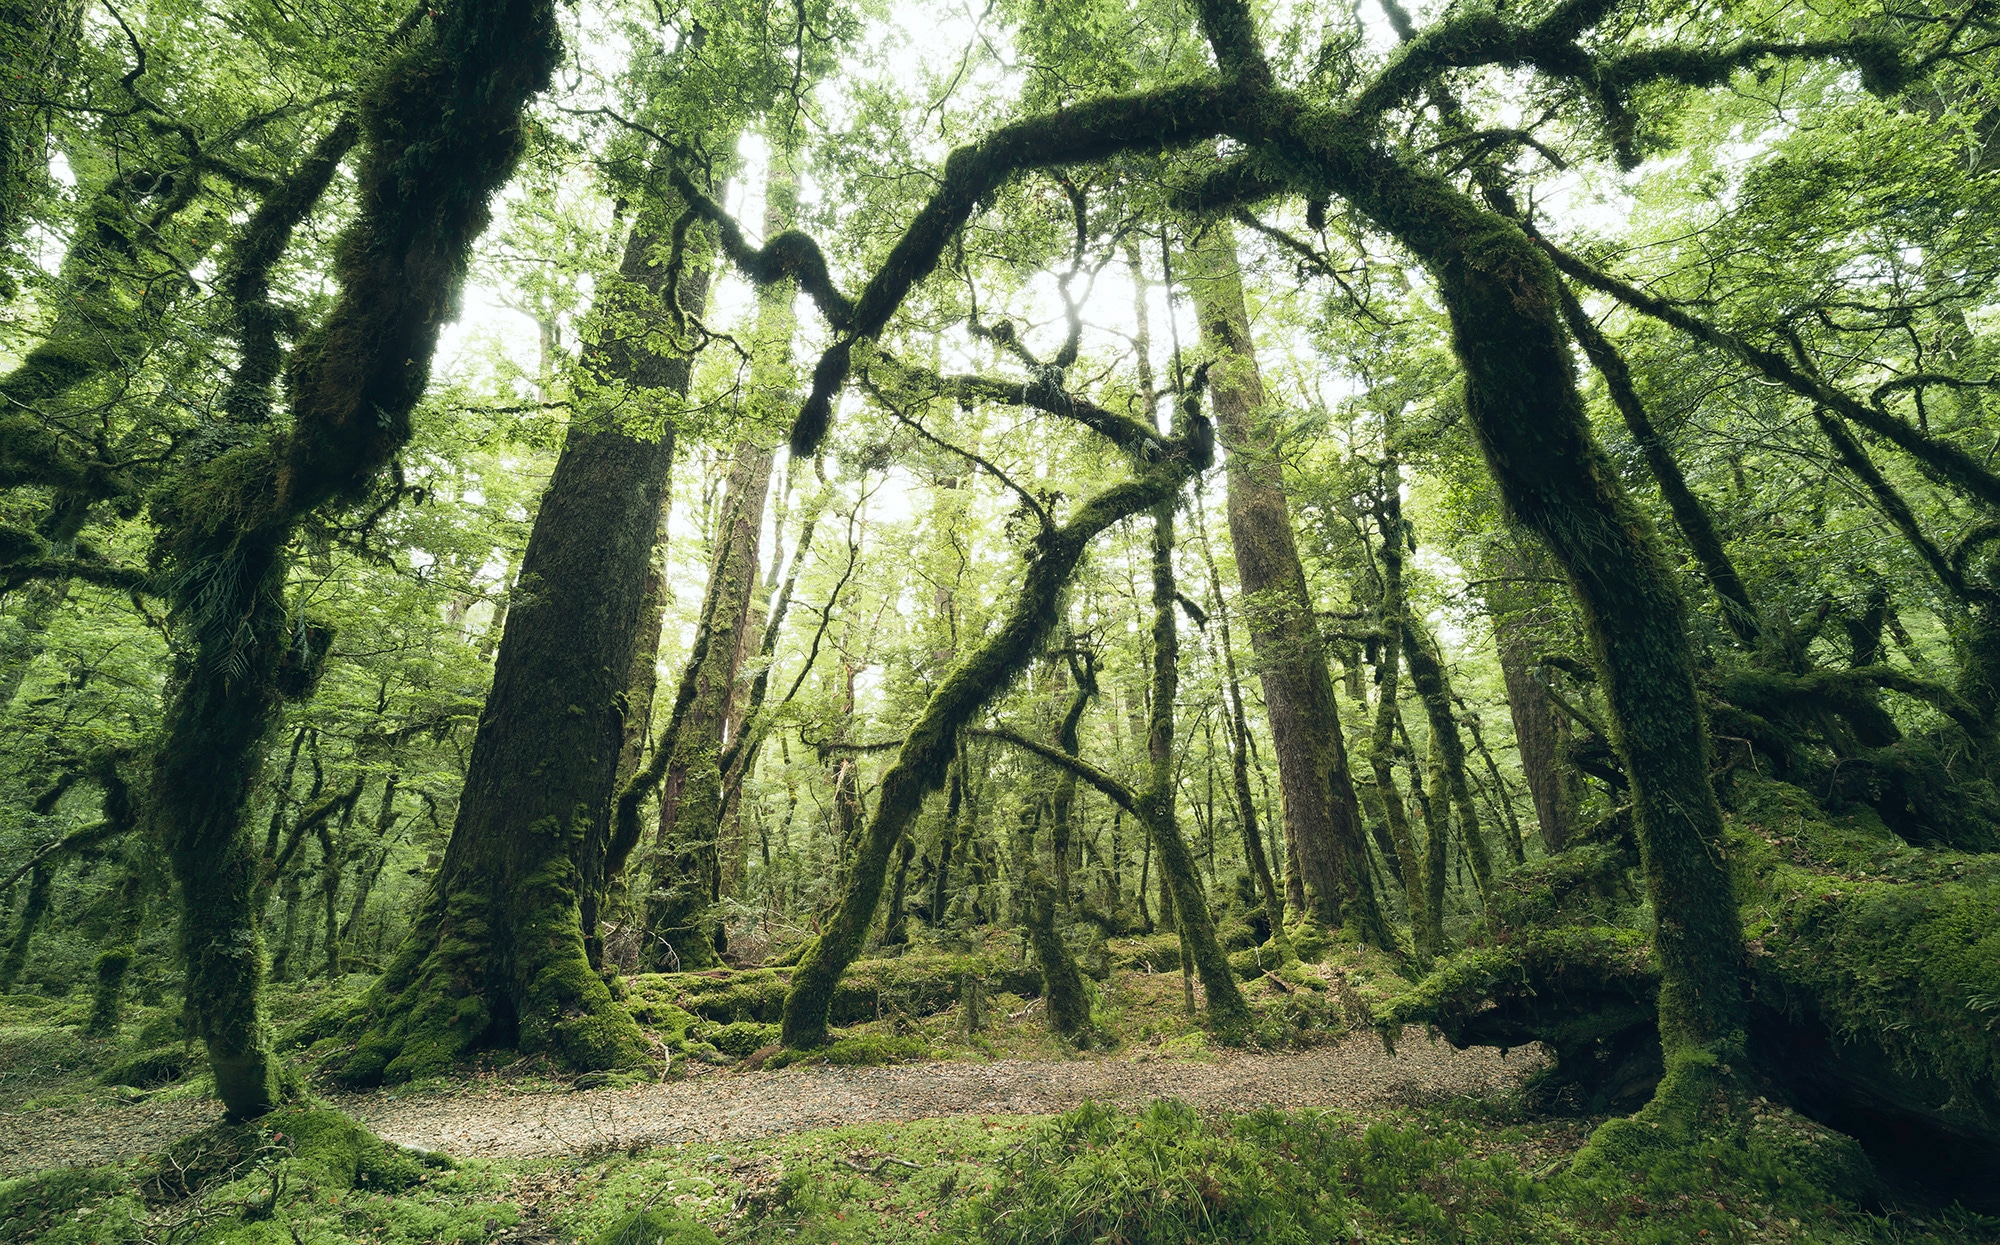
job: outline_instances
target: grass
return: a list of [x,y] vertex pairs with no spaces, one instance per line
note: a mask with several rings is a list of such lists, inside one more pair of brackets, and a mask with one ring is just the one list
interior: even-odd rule
[[[1760,1166],[1758,1137],[1721,1139],[1657,1170],[1571,1175],[1567,1164],[1591,1122],[1543,1118],[1487,1101],[1402,1109],[1367,1118],[1313,1111],[1204,1116],[1168,1100],[1131,1113],[1089,1104],[1058,1117],[989,1116],[828,1129],[754,1142],[696,1143],[586,1161],[475,1163],[421,1173],[399,1190],[371,1189],[321,1154],[245,1147],[246,1159],[213,1179],[193,1199],[145,1204],[132,1190],[148,1187],[136,1169],[50,1172],[0,1186],[0,1238],[34,1245],[157,1239],[178,1223],[180,1240],[203,1245],[413,1245],[421,1241],[479,1243],[507,1235],[550,1242],[614,1240],[622,1227],[674,1245],[704,1241],[703,1228],[726,1245],[1181,1245],[1191,1242],[1374,1242],[1664,1245],[1668,1242],[1782,1242],[1788,1245],[1971,1245],[1995,1241],[2000,1221],[1932,1207],[1870,1214],[1828,1190]],[[1809,1134],[1815,1127],[1768,1107],[1754,1130]]]

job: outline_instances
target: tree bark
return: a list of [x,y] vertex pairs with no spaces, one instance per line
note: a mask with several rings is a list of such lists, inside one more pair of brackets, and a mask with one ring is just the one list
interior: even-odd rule
[[1219,438],[1227,454],[1228,519],[1251,638],[1278,763],[1287,831],[1297,839],[1300,865],[1312,912],[1323,923],[1336,926],[1352,916],[1370,941],[1387,941],[1369,877],[1363,824],[1349,769],[1332,680],[1296,545],[1262,382],[1256,363],[1233,238],[1226,224],[1212,223],[1190,250],[1187,278],[1199,315],[1204,343],[1222,358],[1210,375]]
[[682,677],[692,679],[693,698],[672,739],[660,742],[672,754],[661,789],[660,826],[645,866],[652,879],[646,907],[647,945],[654,968],[672,947],[671,960],[686,970],[718,964],[710,914],[720,897],[721,753],[725,723],[730,722],[738,671],[750,622],[750,600],[759,574],[759,541],[774,455],[773,447],[745,441],[738,445],[729,476],[716,553],[710,572],[704,613],[709,619],[710,639]]
[[[153,497],[161,565],[168,569],[193,640],[170,696],[149,807],[180,887],[188,995],[222,1102],[233,1117],[260,1116],[280,1101],[279,1070],[267,1047],[261,1008],[263,956],[254,901],[259,864],[245,824],[246,805],[283,698],[307,695],[331,635],[321,628],[291,626],[283,608],[287,546],[307,514],[358,500],[411,434],[410,414],[423,391],[439,332],[461,286],[471,244],[489,221],[489,200],[511,174],[523,141],[522,111],[547,82],[560,52],[560,37],[549,0],[466,0],[431,17],[428,31],[392,57],[357,104],[365,140],[354,192],[357,214],[337,249],[338,299],[323,321],[293,348],[288,386],[292,416],[287,426],[195,465]],[[420,159],[429,174],[410,177],[411,161]]]
[[1566,848],[1575,823],[1578,798],[1575,781],[1563,759],[1562,717],[1534,672],[1539,653],[1536,632],[1551,627],[1554,608],[1541,581],[1556,568],[1546,566],[1546,556],[1537,548],[1524,548],[1504,539],[1491,544],[1481,559],[1486,607],[1493,626],[1519,757],[1535,808],[1543,846],[1550,855]]
[[[351,1083],[372,1083],[434,1073],[461,1061],[483,1043],[547,1054],[565,1068],[636,1066],[647,1058],[643,1036],[587,960],[582,927],[583,896],[602,894],[609,811],[624,743],[624,699],[641,624],[647,571],[663,509],[674,447],[671,425],[656,441],[629,436],[603,417],[581,412],[573,421],[535,519],[514,589],[446,857],[408,936],[363,1006],[371,1024],[339,1071]],[[652,255],[672,213],[656,204],[629,239],[614,297],[656,309],[667,279]],[[684,393],[691,361],[683,355],[648,358],[622,343],[600,343],[594,358],[612,379]],[[706,287],[706,269],[697,263],[682,277],[681,306],[698,306]]]

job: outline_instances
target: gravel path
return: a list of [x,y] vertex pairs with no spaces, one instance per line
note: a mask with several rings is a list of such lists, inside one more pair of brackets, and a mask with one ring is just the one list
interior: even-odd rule
[[[342,1097],[337,1103],[393,1142],[467,1158],[585,1156],[660,1144],[751,1139],[853,1123],[964,1115],[1054,1113],[1089,1099],[1131,1104],[1174,1095],[1202,1108],[1239,1110],[1263,1106],[1358,1109],[1498,1092],[1541,1065],[1539,1054],[1523,1050],[1506,1059],[1488,1048],[1458,1051],[1411,1028],[1391,1057],[1373,1034],[1356,1034],[1340,1043],[1293,1054],[1225,1054],[1212,1063],[1120,1059],[919,1064],[877,1068],[798,1067],[586,1092],[413,1095],[385,1091]],[[212,1099],[0,1114],[0,1176],[67,1164],[99,1164],[145,1154],[215,1120],[220,1108]]]
[[1327,1107],[1351,1109],[1492,1093],[1506,1088],[1540,1065],[1540,1055],[1523,1050],[1506,1059],[1491,1049],[1456,1050],[1412,1028],[1391,1057],[1372,1033],[1301,1053],[1224,1056],[1214,1063],[1123,1060],[952,1062],[873,1068],[799,1067],[585,1093],[424,1098],[358,1097],[342,1103],[382,1136],[406,1145],[467,1157],[589,1155],[650,1145],[750,1139],[855,1123],[983,1114],[1047,1114],[1069,1109],[1088,1099],[1134,1104],[1173,1095],[1202,1108]]

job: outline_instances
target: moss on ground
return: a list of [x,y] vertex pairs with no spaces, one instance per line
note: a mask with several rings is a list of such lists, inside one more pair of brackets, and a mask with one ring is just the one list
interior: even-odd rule
[[343,1180],[358,1128],[326,1113],[298,1113],[295,1153],[269,1149],[180,1202],[139,1203],[132,1168],[50,1172],[0,1185],[0,1239],[34,1245],[175,1238],[200,1245],[408,1245],[505,1239],[658,1245],[984,1245],[1121,1241],[1133,1245],[1350,1240],[1531,1245],[1643,1245],[1778,1242],[1790,1245],[1982,1245],[2000,1237],[2000,1221],[1935,1207],[1867,1213],[1848,1201],[1840,1139],[1783,1109],[1761,1103],[1701,1142],[1629,1167],[1613,1156],[1583,1176],[1567,1170],[1592,1121],[1541,1117],[1501,1103],[1393,1110],[1371,1119],[1317,1111],[1207,1115],[1164,1101],[1135,1113],[1088,1105],[1059,1117],[962,1117],[823,1130],[753,1142],[693,1143],[634,1154],[418,1170],[414,1181],[392,1190]]

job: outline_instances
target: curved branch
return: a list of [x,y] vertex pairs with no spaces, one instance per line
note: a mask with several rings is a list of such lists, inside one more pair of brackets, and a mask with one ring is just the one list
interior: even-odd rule
[[966,733],[975,737],[995,739],[1015,745],[1072,774],[1096,789],[1136,819],[1143,820],[1137,793],[1114,777],[1083,759],[1004,727],[1000,728],[969,728]]
[[1930,437],[1894,415],[1863,402],[1829,384],[1776,351],[1767,350],[1598,269],[1539,235],[1531,235],[1564,273],[1638,311],[1670,325],[1704,343],[1727,352],[1760,373],[1890,441],[1924,466],[1930,473],[1986,504],[2000,507],[2000,474],[1995,474],[1970,453],[1953,444]]

